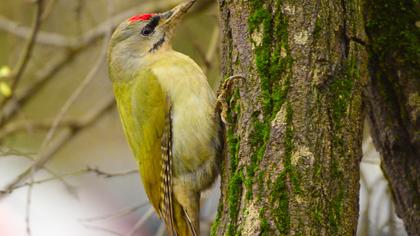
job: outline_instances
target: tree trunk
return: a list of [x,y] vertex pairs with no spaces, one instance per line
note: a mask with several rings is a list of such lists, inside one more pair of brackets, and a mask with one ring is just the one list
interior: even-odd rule
[[361,3],[355,0],[349,1],[289,1],[267,0],[231,1],[219,0],[221,14],[223,65],[222,71],[225,78],[234,75],[244,75],[245,79],[233,81],[232,90],[226,101],[229,105],[226,144],[227,151],[222,170],[222,194],[217,217],[212,229],[212,235],[354,235],[356,231],[358,211],[359,179],[359,162],[361,158],[362,124],[362,86],[367,80],[367,55],[364,44],[366,38]]
[[418,4],[408,0],[369,0],[367,6],[367,25],[366,29],[369,37],[369,68],[371,75],[364,92],[366,101],[366,105],[373,132],[372,133],[373,139],[382,156],[382,168],[387,176],[393,192],[399,216],[404,220],[407,232],[411,235],[420,235],[420,56],[419,42],[420,34],[418,18],[420,14]]

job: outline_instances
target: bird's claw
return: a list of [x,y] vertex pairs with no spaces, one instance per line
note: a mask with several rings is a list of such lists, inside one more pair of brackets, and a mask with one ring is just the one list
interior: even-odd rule
[[244,80],[245,78],[244,76],[240,75],[234,75],[227,78],[227,79],[223,81],[221,88],[218,93],[216,109],[219,111],[221,120],[225,124],[229,124],[228,120],[227,122],[228,105],[226,101],[228,94],[230,94],[233,83],[239,79]]

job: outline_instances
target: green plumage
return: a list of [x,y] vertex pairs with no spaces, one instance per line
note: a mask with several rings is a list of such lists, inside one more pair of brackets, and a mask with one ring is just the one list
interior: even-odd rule
[[150,15],[148,19],[136,16],[136,21],[129,20],[121,23],[112,36],[108,54],[109,72],[126,137],[137,161],[144,188],[150,201],[160,218],[164,220],[170,235],[187,236],[199,235],[199,209],[200,193],[214,182],[219,170],[221,147],[220,141],[221,125],[218,117],[215,113],[216,97],[209,85],[206,77],[200,68],[191,58],[173,50],[168,43],[172,34],[173,26],[194,2],[190,1],[162,14]]
[[[211,184],[217,174],[218,164],[216,160],[218,154],[219,142],[218,137],[220,129],[214,114],[215,97],[199,67],[190,59],[184,55],[173,51],[165,52],[166,56],[154,54],[149,65],[144,66],[129,79],[114,81],[114,91],[125,133],[131,148],[137,160],[142,180],[150,202],[167,224],[173,220],[176,231],[180,235],[194,235],[189,228],[198,231],[199,207],[200,192]],[[167,126],[167,116],[171,116],[171,120],[176,119],[172,129],[174,137],[170,140],[171,144],[172,159],[171,184],[175,184],[169,188],[178,192],[171,196],[172,209],[161,209],[164,201],[164,188],[162,188],[162,170],[164,166],[162,142]],[[172,216],[166,216],[164,212],[171,212]],[[173,104],[173,110],[169,108],[169,104]],[[174,114],[168,112],[172,110]]]
[[139,74],[135,79],[118,83],[114,83],[114,89],[121,118],[125,133],[130,146],[137,160],[142,180],[147,194],[154,208],[158,210],[160,201],[160,190],[155,186],[160,186],[160,176],[162,165],[160,157],[161,153],[161,139],[165,125],[166,97],[162,90],[160,85],[155,77],[150,71],[145,71]]

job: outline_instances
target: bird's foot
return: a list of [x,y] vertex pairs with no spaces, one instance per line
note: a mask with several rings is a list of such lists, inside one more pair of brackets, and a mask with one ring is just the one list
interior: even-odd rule
[[228,124],[230,123],[227,120],[228,105],[226,101],[227,97],[231,95],[232,86],[236,81],[237,83],[238,79],[245,80],[245,77],[242,75],[233,75],[224,80],[218,92],[216,107],[216,109],[220,114],[221,119],[223,123]]

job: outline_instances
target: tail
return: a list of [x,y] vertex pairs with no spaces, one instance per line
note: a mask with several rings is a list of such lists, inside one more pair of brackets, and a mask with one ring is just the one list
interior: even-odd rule
[[176,234],[178,236],[200,236],[199,217],[199,207],[200,193],[186,192],[180,194],[177,191],[177,200],[174,201],[174,222]]

